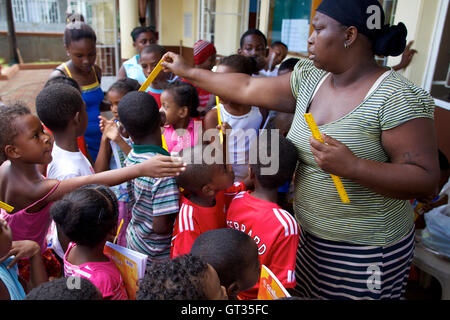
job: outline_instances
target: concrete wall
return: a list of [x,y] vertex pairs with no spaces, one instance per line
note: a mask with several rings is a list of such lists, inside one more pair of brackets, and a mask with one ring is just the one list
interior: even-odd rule
[[[408,68],[402,72],[404,75],[418,85],[424,87],[424,80],[431,49],[433,32],[437,21],[438,12],[438,8],[440,0],[398,0],[397,8],[395,18],[395,24],[402,21],[406,26],[408,30],[408,41],[413,40],[415,41],[413,46],[418,52],[414,57],[412,62]],[[388,60],[388,65],[395,65],[400,61],[400,57],[390,57]]]
[[[27,62],[46,61],[67,61],[67,55],[63,43],[63,35],[61,34],[50,35],[46,34],[31,34],[17,33],[17,41],[19,50],[23,60],[26,64]],[[8,37],[6,33],[2,32],[0,35],[0,57],[4,58],[7,63],[10,59],[10,55]]]

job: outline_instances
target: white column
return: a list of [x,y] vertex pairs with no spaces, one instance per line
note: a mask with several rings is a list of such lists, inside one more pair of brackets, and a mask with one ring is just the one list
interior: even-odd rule
[[130,34],[133,29],[139,25],[139,11],[138,0],[119,0],[120,27],[121,51],[121,59],[128,59],[135,55],[136,52],[133,46],[133,42]]

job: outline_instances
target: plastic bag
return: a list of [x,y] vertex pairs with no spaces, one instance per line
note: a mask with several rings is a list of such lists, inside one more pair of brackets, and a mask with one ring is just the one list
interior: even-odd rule
[[426,226],[422,233],[422,241],[424,245],[450,258],[450,205],[444,205],[433,209],[425,214],[425,218]]

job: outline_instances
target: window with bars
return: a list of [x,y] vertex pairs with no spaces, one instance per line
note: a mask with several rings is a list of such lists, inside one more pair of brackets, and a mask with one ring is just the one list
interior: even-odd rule
[[55,24],[60,23],[61,18],[59,4],[57,0],[12,0],[13,15],[15,22],[22,23],[36,23]]

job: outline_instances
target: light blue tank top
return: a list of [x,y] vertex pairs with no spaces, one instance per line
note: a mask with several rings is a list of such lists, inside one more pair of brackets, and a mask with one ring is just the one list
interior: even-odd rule
[[7,260],[0,264],[0,279],[6,287],[9,293],[11,300],[23,300],[26,295],[24,290],[21,284],[18,279],[18,270],[17,265],[8,270],[7,267],[13,259],[15,257],[11,257],[7,259]]
[[141,66],[139,63],[139,54],[138,54],[129,59],[123,63],[123,66],[125,70],[127,77],[136,80],[141,84],[145,82],[146,78],[143,71]]

